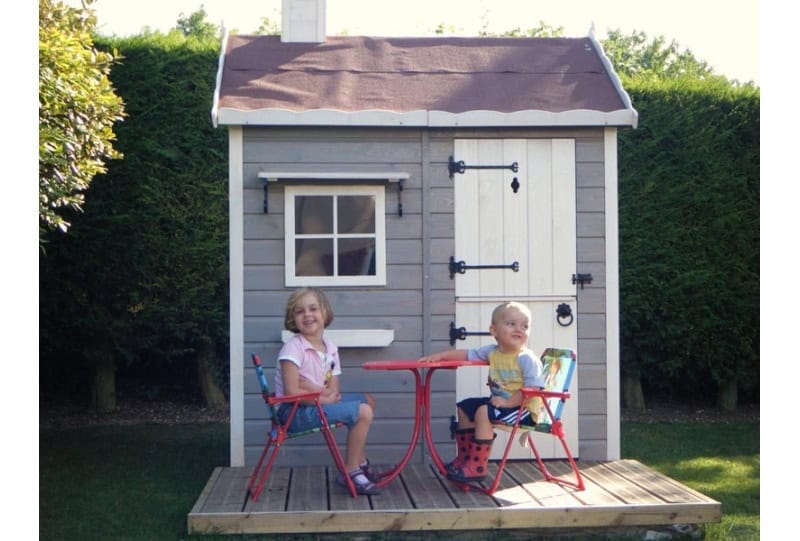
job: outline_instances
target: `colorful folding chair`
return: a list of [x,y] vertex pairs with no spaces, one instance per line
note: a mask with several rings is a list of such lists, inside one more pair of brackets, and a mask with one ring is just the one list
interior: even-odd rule
[[[271,393],[258,355],[252,352],[251,357],[257,375],[263,398],[269,410],[271,425],[263,451],[251,475],[248,486],[248,495],[253,501],[257,501],[282,444],[285,440],[321,432],[337,467],[343,474],[349,491],[353,497],[357,497],[356,489],[347,471],[343,458],[337,446],[331,429],[346,426],[341,422],[330,425],[324,412],[319,402],[320,392],[280,397],[276,397]],[[323,422],[321,427],[299,432],[293,432],[289,430],[293,418],[300,403],[309,400],[313,401]],[[285,403],[293,405],[285,422],[281,424],[277,415],[277,406]]]
[[[541,355],[545,384],[545,388],[522,388],[523,400],[519,410],[520,414],[530,401],[534,401],[534,410],[539,412],[536,427],[519,426],[520,415],[516,415],[516,422],[512,424],[494,423],[495,428],[511,432],[493,483],[488,488],[474,483],[455,483],[467,490],[472,487],[491,495],[497,490],[513,441],[519,430],[526,432],[521,439],[532,449],[539,467],[546,481],[567,485],[582,491],[585,487],[581,474],[567,444],[561,418],[565,401],[570,398],[569,386],[577,364],[577,356],[574,350],[565,348],[547,348]],[[535,432],[552,434],[560,441],[575,477],[574,481],[551,475],[537,449],[531,433]]]

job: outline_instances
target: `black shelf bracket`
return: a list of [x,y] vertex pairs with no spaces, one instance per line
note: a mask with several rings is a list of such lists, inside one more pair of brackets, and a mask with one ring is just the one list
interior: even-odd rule
[[465,340],[469,336],[491,336],[491,332],[470,332],[466,331],[465,327],[456,327],[454,322],[451,322],[450,325],[449,337],[451,346],[455,345],[456,340]]

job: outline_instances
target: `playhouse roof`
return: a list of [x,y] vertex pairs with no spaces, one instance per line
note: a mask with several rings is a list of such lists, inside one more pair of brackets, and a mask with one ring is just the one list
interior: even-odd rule
[[426,38],[328,37],[324,43],[282,43],[279,36],[232,35],[223,40],[212,115],[214,124],[245,125],[420,126],[441,127],[464,126],[636,126],[638,116],[598,42],[592,36],[581,38],[479,38],[433,37]]

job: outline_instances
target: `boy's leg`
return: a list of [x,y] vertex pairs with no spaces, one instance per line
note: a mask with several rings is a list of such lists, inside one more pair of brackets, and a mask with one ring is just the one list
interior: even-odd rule
[[475,438],[483,440],[488,440],[493,438],[493,428],[488,413],[488,408],[491,405],[484,404],[477,409],[475,413]]

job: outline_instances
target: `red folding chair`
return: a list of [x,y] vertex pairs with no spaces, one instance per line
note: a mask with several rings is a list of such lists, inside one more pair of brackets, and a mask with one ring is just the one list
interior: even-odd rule
[[[357,497],[356,489],[350,477],[347,473],[346,467],[331,429],[346,426],[343,422],[330,425],[324,412],[319,402],[320,392],[280,397],[276,397],[271,393],[258,355],[252,352],[251,357],[261,389],[263,398],[269,410],[271,425],[264,448],[250,478],[248,486],[248,496],[257,501],[282,444],[286,440],[321,432],[337,467],[342,473],[352,497]],[[313,400],[323,424],[321,427],[299,432],[293,432],[288,430],[300,402]],[[277,406],[286,403],[293,405],[285,422],[281,424],[276,413]]]
[[[512,424],[494,423],[495,428],[511,432],[493,483],[488,487],[474,483],[456,483],[466,491],[471,487],[491,495],[497,490],[511,447],[519,430],[525,431],[525,440],[534,453],[537,463],[546,481],[567,485],[582,491],[585,487],[581,474],[567,444],[561,418],[565,402],[570,396],[568,389],[577,364],[577,356],[574,350],[566,348],[547,348],[541,355],[546,386],[542,388],[522,388],[523,400],[520,406],[520,414],[532,399],[536,402],[535,410],[539,412],[536,427],[519,426],[520,415],[516,415],[516,422]],[[550,473],[540,455],[532,436],[532,432],[551,434],[559,439],[575,477],[574,481],[555,476]]]

